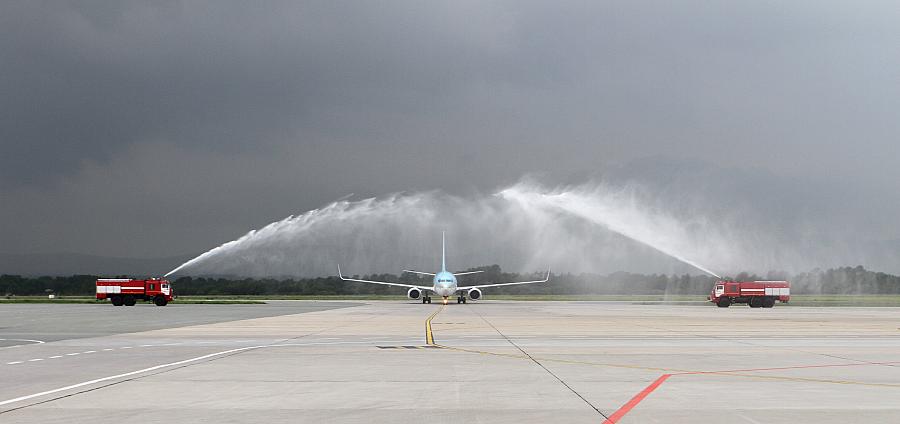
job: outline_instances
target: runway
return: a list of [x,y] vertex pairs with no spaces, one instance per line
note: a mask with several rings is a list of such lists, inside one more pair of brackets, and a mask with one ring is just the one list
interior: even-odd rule
[[[0,344],[0,421],[5,423],[92,422],[200,422],[338,422],[355,423],[434,422],[695,423],[898,422],[900,409],[900,308],[810,308],[777,306],[773,309],[727,308],[595,302],[514,302],[490,300],[472,304],[430,305],[402,301],[328,305],[324,302],[274,302],[269,305],[188,305],[160,308],[147,305],[130,308],[138,314],[151,314],[159,323],[182,323],[147,330],[122,319],[114,334],[66,339],[59,330],[37,331],[58,319],[72,321],[72,315],[121,313],[129,309],[96,304],[71,312],[76,305],[52,305],[50,310],[33,305],[0,305],[0,339],[33,340]],[[41,325],[13,325],[9,306],[19,306],[15,315],[26,321],[41,315]],[[198,324],[184,317],[192,313],[217,316]],[[39,339],[51,333],[55,340]]]

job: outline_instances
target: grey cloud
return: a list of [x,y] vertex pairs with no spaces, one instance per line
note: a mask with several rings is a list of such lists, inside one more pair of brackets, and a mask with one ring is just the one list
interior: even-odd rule
[[[452,192],[489,192],[532,172],[551,182],[574,182],[631,167],[641,179],[641,157],[667,158],[644,163],[668,171],[649,184],[664,185],[670,175],[704,175],[695,169],[709,163],[745,174],[730,186],[695,188],[720,193],[744,192],[749,199],[776,198],[779,204],[818,204],[812,213],[826,215],[816,225],[876,222],[859,231],[871,238],[900,238],[900,228],[868,210],[828,204],[830,193],[855,193],[859,204],[880,204],[886,213],[899,213],[898,198],[897,136],[900,132],[900,58],[892,52],[900,41],[899,12],[891,2],[749,2],[745,3],[585,2],[386,2],[81,2],[10,2],[0,5],[0,180],[3,251],[23,252],[65,250],[87,253],[162,256],[198,251],[287,215],[313,208],[351,192],[364,196],[408,190],[442,189]],[[795,223],[796,207],[771,208],[768,219]],[[686,197],[692,188],[685,183],[671,190]],[[137,205],[149,203],[165,208],[164,215]]]

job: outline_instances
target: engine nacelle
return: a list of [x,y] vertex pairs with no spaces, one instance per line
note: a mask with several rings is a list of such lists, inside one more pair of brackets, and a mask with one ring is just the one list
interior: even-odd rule
[[481,299],[482,295],[481,291],[477,288],[473,288],[468,291],[468,293],[467,297],[471,300],[476,301],[480,299]]
[[407,294],[408,298],[411,299],[419,299],[421,296],[421,290],[420,290],[416,288],[410,288]]

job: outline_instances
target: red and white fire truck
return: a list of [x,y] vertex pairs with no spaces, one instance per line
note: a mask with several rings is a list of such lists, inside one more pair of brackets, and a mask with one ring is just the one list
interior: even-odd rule
[[715,283],[708,299],[719,307],[725,308],[734,303],[746,303],[752,308],[772,308],[777,301],[787,303],[790,299],[790,283],[786,281],[740,281],[720,280]]
[[155,278],[146,280],[122,278],[116,278],[114,279],[98,279],[96,282],[96,298],[99,300],[109,299],[114,306],[134,306],[137,300],[152,301],[158,306],[166,306],[168,302],[172,301],[174,297],[174,290],[168,280]]

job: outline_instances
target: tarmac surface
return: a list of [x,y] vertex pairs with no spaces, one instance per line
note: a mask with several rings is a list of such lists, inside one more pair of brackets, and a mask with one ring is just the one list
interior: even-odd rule
[[[711,306],[638,305],[608,302],[525,302],[493,301],[447,305],[398,302],[368,302],[351,308],[347,303],[309,302],[274,302],[269,305],[206,305],[107,307],[115,313],[81,305],[0,305],[0,339],[30,339],[0,346],[0,423],[107,422],[334,422],[357,423],[435,422],[684,423],[893,423],[900,422],[900,308],[808,308],[777,305],[774,309],[718,308]],[[59,328],[78,330],[79,323],[97,321],[88,314],[118,320],[116,331],[94,337],[64,338]],[[126,313],[147,314],[165,325],[149,330],[140,327],[139,316],[127,318]],[[14,315],[19,323],[39,318],[31,327],[9,322]],[[259,310],[262,317],[247,317],[244,308]],[[50,334],[56,341],[39,339]]]
[[0,347],[18,344],[14,339],[32,339],[50,341],[101,336],[124,333],[246,319],[317,311],[359,305],[351,302],[277,302],[265,305],[251,304],[214,305],[180,304],[176,301],[164,308],[156,307],[146,303],[140,303],[133,307],[110,307],[109,302],[94,304],[0,304]]

